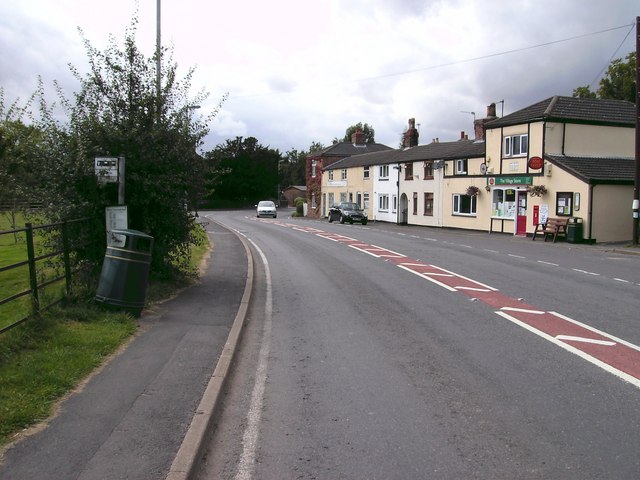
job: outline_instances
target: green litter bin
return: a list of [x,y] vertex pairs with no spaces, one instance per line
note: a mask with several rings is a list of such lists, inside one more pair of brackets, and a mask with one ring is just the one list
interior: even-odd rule
[[144,306],[154,238],[137,230],[112,230],[110,243],[107,247],[95,299],[99,303],[109,307],[128,311],[138,318]]
[[572,217],[568,219],[567,230],[567,242],[572,243],[583,243],[583,219],[578,217]]

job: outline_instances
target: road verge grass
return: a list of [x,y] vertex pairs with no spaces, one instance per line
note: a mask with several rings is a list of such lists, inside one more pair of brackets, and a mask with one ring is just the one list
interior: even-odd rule
[[[15,440],[27,429],[37,423],[46,420],[52,413],[57,402],[99,366],[136,332],[137,326],[134,318],[127,314],[104,310],[90,301],[77,301],[72,305],[51,309],[0,336],[0,448]],[[147,299],[149,303],[157,303],[191,284],[197,278],[198,268],[210,249],[206,234],[201,227],[195,226],[196,244],[191,246],[191,261],[183,276],[172,281],[150,282]]]

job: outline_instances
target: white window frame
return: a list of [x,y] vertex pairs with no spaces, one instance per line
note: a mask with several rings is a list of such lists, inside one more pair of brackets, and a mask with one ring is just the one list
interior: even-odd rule
[[365,179],[369,179],[370,177],[370,171],[368,166],[365,166],[363,172],[363,178]]
[[314,178],[316,177],[316,160],[312,160],[311,163],[311,177]]
[[389,178],[389,165],[383,165],[379,167],[379,179],[382,180],[388,180]]
[[388,212],[389,210],[389,194],[379,194],[378,197],[378,210],[381,212]]
[[329,181],[333,181],[334,179],[334,172],[333,170],[329,170],[328,173],[328,179]]
[[347,169],[341,169],[341,180],[346,180],[347,178]]
[[397,203],[398,205],[397,199],[397,195],[393,194],[395,195],[392,195],[392,213],[396,213],[397,209]]
[[366,211],[369,207],[369,203],[370,201],[368,192],[364,192],[363,195],[363,207]]
[[335,206],[334,205],[334,193],[329,193],[328,195],[329,203],[329,207]]
[[467,166],[468,164],[467,159],[456,159],[454,162],[455,168],[455,172],[453,172],[457,175],[466,175],[467,173]]
[[516,135],[512,135],[504,137],[504,144],[503,149],[505,157],[514,157],[527,156],[528,152],[528,134],[520,134]]
[[[453,215],[460,216],[477,216],[477,195],[470,196],[465,194],[453,194],[452,198],[453,202],[452,209]],[[470,212],[464,212],[460,209],[463,197],[470,198]]]

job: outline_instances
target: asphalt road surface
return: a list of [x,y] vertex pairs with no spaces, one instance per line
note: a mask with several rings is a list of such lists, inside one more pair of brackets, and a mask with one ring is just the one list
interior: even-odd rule
[[206,216],[247,236],[254,255],[257,281],[244,336],[220,416],[199,472],[199,479],[640,479],[640,257],[622,254],[598,247],[545,242],[496,234],[439,230],[374,223],[365,227],[291,218],[281,211],[278,219],[258,219],[249,212],[211,212]]

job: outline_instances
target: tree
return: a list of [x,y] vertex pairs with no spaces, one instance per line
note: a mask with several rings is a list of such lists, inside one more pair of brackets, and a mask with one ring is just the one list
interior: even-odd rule
[[101,188],[97,184],[94,172],[94,157],[99,156],[124,156],[126,160],[126,175],[125,198],[129,215],[129,227],[144,231],[155,237],[151,273],[163,277],[171,275],[177,258],[185,258],[192,236],[193,217],[188,208],[195,202],[205,177],[204,166],[196,152],[208,130],[207,119],[191,119],[191,106],[200,104],[208,96],[203,92],[190,99],[189,92],[193,69],[180,81],[177,75],[177,65],[171,60],[171,52],[165,49],[161,53],[165,58],[160,92],[156,91],[156,63],[154,57],[145,57],[136,47],[135,36],[138,20],[134,16],[121,48],[112,36],[105,52],[97,51],[82,35],[89,62],[89,72],[83,75],[75,67],[69,66],[80,84],[80,89],[70,101],[58,90],[61,103],[68,117],[68,123],[60,123],[45,101],[42,86],[38,95],[41,101],[39,127],[44,133],[44,144],[39,156],[41,193],[52,219],[87,217],[96,218],[93,230],[98,244],[104,244],[104,207],[117,203],[116,187],[112,184]]
[[631,52],[625,57],[626,62],[621,58],[613,60],[609,66],[605,75],[599,82],[600,87],[595,93],[590,91],[589,86],[585,86],[577,87],[573,92],[573,97],[586,98],[591,98],[612,99],[625,100],[636,103],[636,52]]
[[[351,126],[346,129],[345,134],[342,141],[347,142],[351,142],[353,133],[355,133],[357,129],[361,129],[365,136],[365,143],[375,143],[375,131],[373,127],[366,123],[359,122],[356,124]],[[334,139],[334,143],[337,143],[337,139]]]
[[281,155],[279,151],[260,145],[255,137],[237,137],[233,140],[228,140],[205,155],[210,164],[211,174],[209,181],[213,191],[209,199],[208,205],[215,207],[246,207],[252,205],[263,199],[270,199],[277,200],[279,195],[278,188],[278,167],[281,160]]

